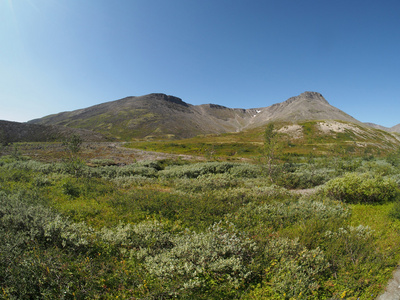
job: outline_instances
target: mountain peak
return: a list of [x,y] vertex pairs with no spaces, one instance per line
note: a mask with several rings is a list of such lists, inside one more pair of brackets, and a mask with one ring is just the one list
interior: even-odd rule
[[189,105],[180,98],[174,96],[168,95],[161,93],[153,93],[148,95],[147,96],[154,99],[157,99],[166,101],[181,105],[186,106],[188,106]]
[[289,98],[286,102],[291,103],[297,101],[305,100],[308,101],[320,101],[324,103],[329,104],[328,102],[320,93],[311,91],[306,91],[297,96]]

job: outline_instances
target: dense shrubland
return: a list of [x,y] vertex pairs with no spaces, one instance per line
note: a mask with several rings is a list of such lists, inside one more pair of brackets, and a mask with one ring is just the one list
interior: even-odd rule
[[116,299],[173,299],[373,299],[382,289],[400,259],[400,203],[398,199],[400,176],[399,157],[392,155],[381,159],[299,157],[294,161],[270,165],[226,162],[145,161],[123,166],[115,165],[112,160],[92,160],[85,163],[77,159],[56,163],[44,163],[17,156],[0,158],[0,280],[1,284],[0,299]]

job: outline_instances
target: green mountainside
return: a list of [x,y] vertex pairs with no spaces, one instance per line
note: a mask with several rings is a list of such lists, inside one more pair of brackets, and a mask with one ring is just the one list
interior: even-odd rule
[[[356,155],[382,154],[392,152],[400,146],[400,135],[345,121],[322,120],[320,121],[314,120],[312,121],[301,121],[296,123],[276,122],[274,124],[281,147],[280,154],[287,155],[306,155],[310,154],[317,155],[341,155],[345,154]],[[191,138],[174,141],[134,141],[127,144],[127,147],[160,152],[173,153],[230,159],[235,160],[245,158],[253,159],[261,154],[265,140],[264,133],[265,127],[259,127],[234,133],[202,135]]]

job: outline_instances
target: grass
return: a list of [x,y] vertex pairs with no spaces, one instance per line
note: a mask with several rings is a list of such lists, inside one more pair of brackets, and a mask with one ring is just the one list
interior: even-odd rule
[[[317,128],[319,121],[299,122],[299,124],[302,128],[302,137],[296,137],[284,133],[280,134],[280,142],[283,146],[281,150],[281,155],[298,155],[302,156],[311,154],[316,156],[337,155],[352,155],[356,156],[369,155],[386,155],[394,150],[393,137],[389,134],[385,132],[369,129],[354,124],[341,122],[346,125],[349,124],[364,134],[357,136],[354,132],[347,129],[343,132],[331,133],[323,133]],[[260,147],[263,143],[264,128],[256,128],[237,133],[229,133],[218,135],[203,135],[188,139],[173,141],[133,141],[126,144],[126,147],[151,151],[173,153],[177,154],[200,155],[215,159],[229,160],[242,158],[253,159],[260,156]],[[276,128],[279,129],[290,124],[284,123],[277,123]]]
[[[200,137],[182,141],[130,143],[130,147],[145,147],[150,150],[202,155],[212,160],[222,157],[225,162],[185,162],[181,160],[165,160],[161,162],[132,162],[127,166],[115,164],[115,151],[107,152],[107,158],[97,156],[103,152],[90,144],[80,154],[79,172],[73,172],[62,163],[63,153],[53,144],[20,147],[35,157],[44,157],[48,154],[46,163],[16,155],[0,157],[0,278],[2,289],[0,299],[65,297],[85,299],[142,298],[162,299],[168,297],[199,299],[371,299],[381,292],[400,259],[400,220],[393,217],[396,205],[393,199],[374,203],[350,204],[328,198],[323,184],[349,172],[389,177],[397,183],[400,172],[400,155],[396,152],[387,157],[345,156],[333,152],[331,157],[309,155],[311,144],[292,152],[288,151],[301,145],[291,140],[284,154],[291,160],[275,166],[272,180],[266,176],[265,167],[258,159],[262,142],[258,131],[249,131],[246,136],[242,133]],[[311,194],[290,190],[297,187],[319,188]],[[238,160],[244,157],[259,163],[226,162],[229,158]],[[304,124],[310,134],[315,134],[315,122]],[[344,142],[349,136],[338,136]]]

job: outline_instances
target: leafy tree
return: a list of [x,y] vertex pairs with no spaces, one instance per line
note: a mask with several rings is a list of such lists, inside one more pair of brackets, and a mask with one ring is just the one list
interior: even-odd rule
[[273,175],[276,170],[275,169],[274,165],[276,161],[277,155],[279,151],[282,147],[280,142],[278,133],[275,129],[275,127],[273,123],[269,123],[266,128],[264,134],[265,141],[264,144],[264,153],[266,161],[267,171],[268,176],[270,177],[271,181],[273,181]]
[[74,134],[64,140],[63,142],[64,150],[65,152],[67,157],[64,161],[66,167],[69,173],[76,175],[74,176],[79,176],[81,172],[83,163],[82,162],[79,156],[80,152],[81,152],[81,148],[83,141],[81,137],[78,135]]
[[68,138],[63,141],[63,145],[66,152],[69,156],[70,157],[76,157],[79,153],[81,150],[81,146],[83,141],[81,137],[79,135],[73,134]]

